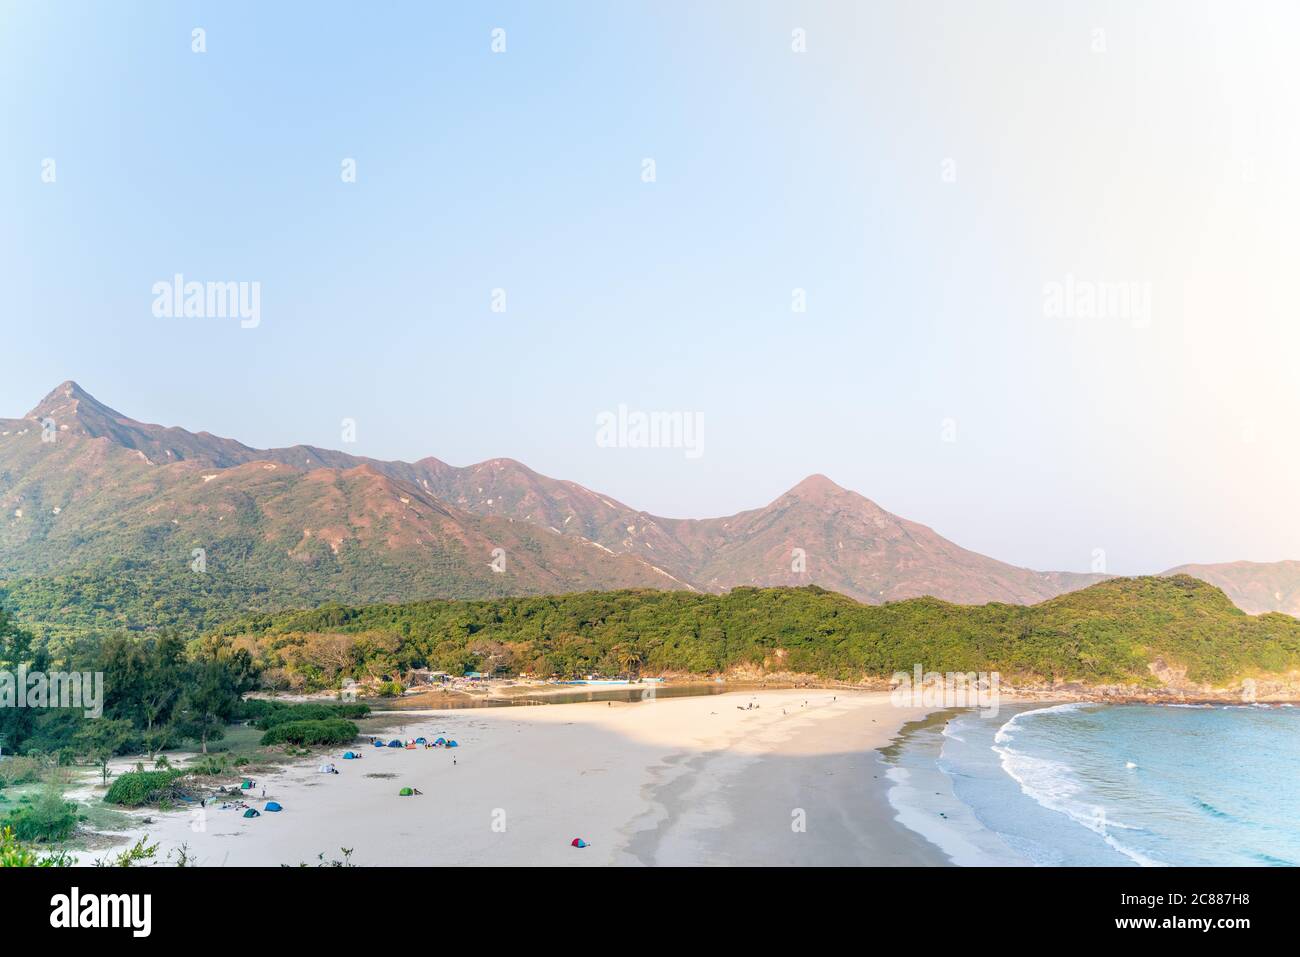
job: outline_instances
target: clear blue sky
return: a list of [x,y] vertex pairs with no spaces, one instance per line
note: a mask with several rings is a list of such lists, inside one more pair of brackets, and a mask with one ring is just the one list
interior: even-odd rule
[[[592,3],[549,4],[4,3],[0,8],[0,279],[4,292],[0,414],[19,415],[66,377],[127,414],[269,446],[305,442],[340,448],[340,419],[357,420],[357,454],[466,463],[506,455],[660,514],[704,517],[761,505],[816,471],[972,548],[1021,565],[1084,570],[1101,547],[1113,572],[1155,571],[1183,561],[1300,558],[1300,519],[1290,500],[1300,472],[1293,272],[1298,222],[1294,7],[1187,3]],[[153,317],[151,286],[173,276],[262,283],[261,326]],[[705,453],[597,447],[595,416],[618,407],[701,414]],[[1152,292],[1150,322],[1045,315],[1044,285],[1067,280],[1142,283]],[[808,312],[791,312],[793,288],[807,289]],[[341,161],[357,160],[357,183],[341,182]],[[791,51],[792,29],[807,30],[807,53]],[[207,53],[191,52],[193,28],[205,29]],[[490,52],[495,27],[506,29],[506,53]],[[507,312],[489,309],[496,287],[507,290]],[[645,157],[656,160],[657,182],[641,182]],[[41,182],[44,159],[55,159],[56,182]]]

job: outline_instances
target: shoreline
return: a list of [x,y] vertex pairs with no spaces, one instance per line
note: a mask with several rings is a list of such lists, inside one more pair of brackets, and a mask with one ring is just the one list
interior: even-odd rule
[[[924,715],[924,709],[895,709],[884,694],[885,707],[908,714],[893,723],[883,723],[875,709],[851,709],[822,721],[807,722],[784,744],[800,756],[737,763],[732,755],[701,755],[690,761],[692,774],[658,787],[654,799],[664,808],[666,820],[655,828],[637,831],[627,849],[641,863],[675,866],[702,863],[719,866],[948,866],[953,862],[936,844],[898,822],[888,798],[889,785],[880,750],[898,736],[905,724]],[[869,741],[875,746],[863,751],[845,747],[845,741]]]
[[[887,679],[875,679],[855,683],[830,681],[806,675],[781,674],[760,678],[744,677],[675,676],[664,682],[634,682],[624,685],[559,685],[548,683],[485,683],[480,686],[415,691],[396,698],[358,697],[376,710],[419,710],[419,704],[405,706],[402,702],[432,699],[449,708],[547,702],[551,698],[581,697],[585,700],[605,700],[610,695],[672,697],[765,691],[824,691],[834,693],[890,693],[893,689]],[[1156,688],[1144,690],[1124,686],[1065,683],[1052,687],[1000,685],[999,692],[1011,703],[1082,701],[1112,704],[1174,705],[1300,704],[1300,692],[1271,692],[1247,697],[1239,690]],[[310,696],[286,695],[283,701],[334,699],[332,693],[323,692]],[[925,706],[935,708],[966,707],[965,702],[940,702]]]
[[[793,690],[686,696],[632,703],[611,702],[439,712],[395,711],[375,716],[390,727],[400,723],[403,738],[447,734],[458,738],[461,748],[420,750],[361,747],[362,760],[340,760],[344,747],[319,753],[259,774],[249,805],[259,809],[274,799],[285,810],[249,819],[212,801],[207,809],[129,811],[135,826],[115,835],[129,844],[142,836],[159,843],[158,860],[184,845],[197,866],[273,866],[330,861],[350,847],[355,865],[705,865],[788,864],[945,865],[946,855],[895,820],[887,795],[888,782],[877,749],[888,744],[905,724],[932,709],[894,707],[887,692]],[[90,864],[101,852],[78,852],[78,863]],[[318,773],[320,763],[334,763],[339,775]],[[398,797],[399,787],[419,788],[420,796]],[[578,837],[590,847],[569,846]]]
[[[891,782],[888,794],[900,823],[943,851],[958,866],[1071,866],[1248,865],[1293,863],[1295,851],[1280,851],[1257,831],[1263,822],[1278,819],[1257,806],[1259,786],[1274,770],[1259,763],[1242,778],[1217,778],[1218,767],[1187,743],[1209,732],[1240,738],[1242,755],[1258,755],[1261,729],[1291,729],[1295,707],[1288,702],[1250,703],[1118,702],[1072,697],[1038,701],[1019,700],[994,717],[973,708],[938,711],[904,726],[894,744],[884,750]],[[1170,745],[1152,745],[1156,733],[1179,735]],[[1202,796],[1207,789],[1218,794],[1212,805]],[[1058,712],[1060,717],[1028,718]]]
[[[941,765],[942,743],[936,744],[935,735],[946,738],[950,724],[977,709],[954,708],[932,712],[919,720],[905,724],[895,739],[882,753],[888,779],[887,798],[900,824],[939,850],[954,866],[977,867],[1033,866],[1031,862],[1006,845],[999,834],[984,825],[969,806],[959,798],[954,789],[954,781]],[[1018,702],[1022,707],[1013,707],[1007,720],[1018,714],[1062,704],[1072,700]]]

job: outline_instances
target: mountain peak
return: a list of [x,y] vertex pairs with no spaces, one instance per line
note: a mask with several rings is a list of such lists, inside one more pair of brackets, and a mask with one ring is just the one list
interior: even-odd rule
[[847,493],[847,490],[840,486],[823,474],[817,473],[807,477],[790,489],[787,494],[806,499],[818,499]]
[[51,418],[65,421],[83,419],[87,413],[112,419],[122,419],[121,414],[103,405],[73,380],[67,380],[54,388],[27,414],[26,419],[37,419]]
[[37,422],[53,421],[60,435],[109,440],[112,444],[141,453],[149,462],[162,463],[203,458],[220,468],[250,460],[251,450],[239,443],[202,433],[192,434],[182,429],[161,427],[136,421],[103,404],[72,379],[57,385],[25,418]]

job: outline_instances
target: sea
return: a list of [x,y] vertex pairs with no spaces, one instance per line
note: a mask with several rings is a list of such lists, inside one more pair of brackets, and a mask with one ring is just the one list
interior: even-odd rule
[[940,712],[906,727],[898,742],[881,753],[890,783],[889,799],[900,821],[942,849],[955,863],[964,865],[1119,866],[1294,866],[1300,864],[1300,709],[1289,705],[1115,705],[1072,703],[1005,706],[997,712],[974,710]]

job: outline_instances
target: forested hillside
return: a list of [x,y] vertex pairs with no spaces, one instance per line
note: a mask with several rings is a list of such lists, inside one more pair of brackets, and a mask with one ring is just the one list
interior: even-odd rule
[[647,591],[625,591],[479,601],[431,601],[397,605],[339,606],[243,618],[221,627],[218,633],[248,650],[270,681],[292,687],[325,687],[346,677],[396,675],[411,667],[569,675],[594,671],[713,674],[744,665],[851,680],[911,669],[915,663],[939,671],[998,670],[1009,676],[1101,682],[1152,682],[1149,665],[1157,661],[1186,671],[1193,681],[1221,682],[1251,674],[1300,669],[1300,621],[1280,614],[1246,616],[1215,587],[1184,577],[1114,579],[1032,606],[997,604],[960,606],[926,598],[870,606],[818,588],[735,589],[724,595]]

